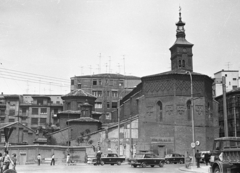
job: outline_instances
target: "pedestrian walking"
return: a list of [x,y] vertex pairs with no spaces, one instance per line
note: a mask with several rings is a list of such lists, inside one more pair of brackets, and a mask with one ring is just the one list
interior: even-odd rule
[[40,166],[41,162],[41,155],[39,153],[37,157],[38,162],[38,166]]
[[54,153],[51,158],[51,161],[50,165],[52,166],[53,165],[54,167],[55,163],[55,158]]
[[15,152],[13,155],[12,153],[12,159],[11,157],[12,161],[12,169],[16,171],[16,168],[17,160]]
[[97,163],[97,165],[100,165],[101,163],[101,156],[102,152],[99,150],[96,155]]
[[4,164],[3,172],[6,170],[10,169],[9,168],[10,163],[12,163],[13,166],[13,162],[10,157],[7,150],[6,149],[4,153],[4,157],[3,166]]
[[210,164],[209,160],[210,162],[210,153],[205,153],[204,157],[205,163],[208,167],[208,162]]
[[201,154],[198,149],[197,152],[196,151],[195,156],[197,164],[197,168],[200,168],[200,164]]
[[70,154],[68,154],[66,160],[66,164],[69,165],[70,161]]

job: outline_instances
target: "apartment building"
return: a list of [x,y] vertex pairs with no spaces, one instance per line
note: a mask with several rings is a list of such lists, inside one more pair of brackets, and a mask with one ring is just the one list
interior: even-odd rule
[[61,95],[35,95],[31,94],[17,95],[3,95],[3,93],[0,97],[0,123],[12,122],[16,122],[17,121],[28,127],[33,129],[36,130],[38,126],[46,127],[51,125],[54,124],[56,125],[58,122],[57,117],[57,113],[63,110],[63,102],[61,98]]
[[[227,120],[228,132],[228,136],[240,136],[240,89],[236,89],[226,93],[226,97],[227,113]],[[224,131],[224,113],[223,96],[221,95],[217,97],[214,99],[218,102],[218,106],[219,124],[219,135],[220,137],[224,137],[225,136]]]
[[134,76],[127,76],[119,74],[114,74],[107,73],[103,74],[88,75],[82,76],[75,76],[71,78],[71,91],[81,88],[83,90],[93,95],[97,98],[95,102],[95,111],[103,113],[100,120],[104,123],[107,123],[112,121],[112,112],[116,109],[118,105],[118,101],[130,92],[141,82],[141,78]]
[[220,71],[215,73],[214,76],[215,80],[213,86],[213,94],[215,97],[219,96],[223,94],[222,81],[222,77],[225,76],[226,82],[226,92],[228,92],[232,90],[236,90],[239,86],[239,71],[237,70],[222,70]]

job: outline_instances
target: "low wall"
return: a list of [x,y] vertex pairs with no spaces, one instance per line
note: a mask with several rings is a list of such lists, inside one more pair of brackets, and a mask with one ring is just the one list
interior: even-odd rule
[[[66,157],[69,152],[70,156],[70,159],[74,161],[74,162],[81,163],[86,162],[86,150],[92,147],[84,146],[67,146],[47,145],[18,145],[16,146],[11,146],[8,148],[9,152],[10,155],[14,153],[17,155],[17,164],[23,165],[28,164],[32,164],[37,163],[37,155],[40,154],[43,161],[45,157],[46,158],[51,158],[52,154],[54,153],[56,162],[54,163],[59,164],[64,164],[66,161]],[[1,150],[3,154],[4,151],[4,147],[0,145],[0,150]]]

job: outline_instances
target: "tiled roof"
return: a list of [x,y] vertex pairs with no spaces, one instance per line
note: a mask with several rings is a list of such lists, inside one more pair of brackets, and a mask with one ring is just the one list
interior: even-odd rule
[[176,45],[180,44],[181,45],[188,45],[192,46],[193,44],[189,42],[184,38],[183,37],[179,37],[179,39],[178,37],[173,46]]
[[65,111],[58,112],[58,114],[81,114],[81,110],[63,110]]
[[111,78],[126,79],[140,79],[140,77],[134,76],[127,76],[120,74],[104,73],[100,74],[88,75],[80,76],[76,76],[71,78]]
[[33,95],[30,97],[35,98],[46,98],[50,99],[50,97],[45,95]]
[[[188,71],[180,69],[178,70],[174,70],[161,73],[151,75],[142,77],[143,78],[154,77],[168,75],[175,74],[190,75],[186,73]],[[202,73],[191,72],[192,75],[201,75],[206,76],[208,75],[200,74]]]
[[94,119],[90,117],[81,117],[77,119],[73,119],[66,121],[69,122],[101,122],[98,120]]
[[26,126],[21,123],[17,122],[8,122],[6,123],[0,123],[0,129],[2,129],[6,127],[9,127],[13,125],[18,124],[27,129],[33,132],[34,133],[36,132],[32,129]]
[[4,95],[5,98],[15,98],[19,99],[19,95]]
[[84,97],[88,97],[97,98],[95,96],[81,89],[77,89],[63,96],[62,97],[62,98],[67,97],[82,97],[80,96]]
[[2,129],[6,127],[10,126],[16,123],[17,122],[11,122],[13,123],[6,122],[8,123],[0,123],[0,129]]

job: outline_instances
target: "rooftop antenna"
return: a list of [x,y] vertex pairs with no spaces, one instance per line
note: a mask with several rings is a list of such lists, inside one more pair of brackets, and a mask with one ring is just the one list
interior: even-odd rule
[[106,74],[107,72],[108,64],[106,62]]
[[227,65],[228,71],[231,65],[231,63],[229,62],[227,62]]
[[111,73],[111,56],[109,56],[109,73]]
[[101,54],[100,52],[99,59],[99,73],[101,73]]

